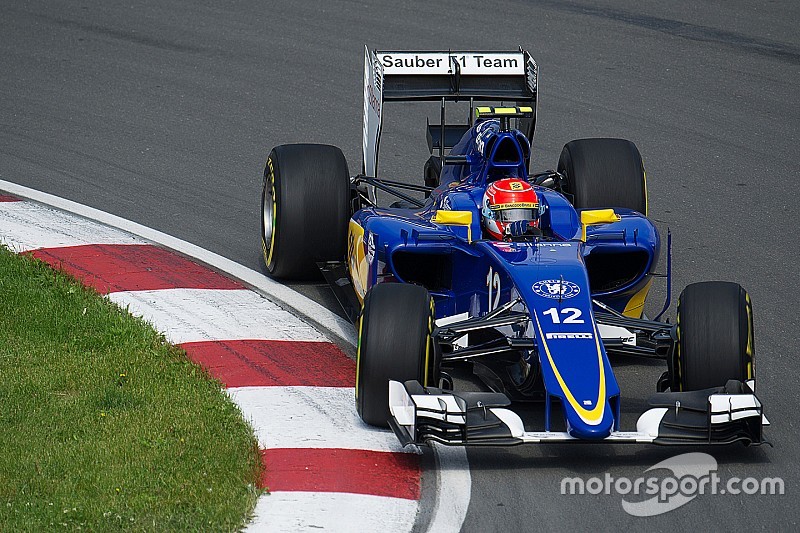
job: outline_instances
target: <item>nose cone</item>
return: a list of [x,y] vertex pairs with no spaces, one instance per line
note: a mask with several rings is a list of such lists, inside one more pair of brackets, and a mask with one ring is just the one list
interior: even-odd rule
[[540,243],[530,265],[508,270],[531,313],[544,385],[549,397],[560,400],[569,433],[574,439],[597,440],[608,437],[615,428],[617,399],[620,392],[594,319],[590,287],[582,257],[582,243],[551,243]]
[[586,423],[569,405],[565,406],[567,422],[567,431],[572,437],[585,440],[602,440],[610,435],[614,425],[614,418],[610,405],[606,402],[602,418],[599,423],[595,425]]

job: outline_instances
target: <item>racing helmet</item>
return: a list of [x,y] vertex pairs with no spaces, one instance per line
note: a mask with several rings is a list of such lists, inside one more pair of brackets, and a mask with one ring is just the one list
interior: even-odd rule
[[505,178],[491,183],[487,188],[483,197],[482,214],[483,227],[490,236],[500,241],[512,235],[517,236],[526,233],[529,228],[538,228],[540,215],[539,200],[532,186],[526,181],[515,178]]

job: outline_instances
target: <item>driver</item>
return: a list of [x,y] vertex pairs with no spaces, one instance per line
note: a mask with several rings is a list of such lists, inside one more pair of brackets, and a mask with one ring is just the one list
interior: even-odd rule
[[515,178],[506,178],[491,183],[487,188],[483,197],[482,214],[483,227],[490,237],[499,240],[509,240],[527,236],[542,235],[539,228],[540,216],[540,207],[538,197],[532,186],[526,181]]

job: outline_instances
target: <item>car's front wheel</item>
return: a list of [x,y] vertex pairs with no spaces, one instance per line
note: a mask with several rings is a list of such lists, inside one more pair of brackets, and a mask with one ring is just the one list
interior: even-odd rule
[[680,295],[677,314],[677,342],[670,363],[671,387],[673,391],[689,391],[724,386],[728,380],[746,381],[754,378],[754,344],[752,307],[748,293],[737,283],[713,281],[688,285]]
[[393,283],[381,283],[371,288],[366,295],[359,326],[356,379],[356,404],[359,415],[368,424],[386,428],[390,416],[388,404],[388,380],[400,381],[417,380],[424,386],[438,383],[438,366],[431,336],[434,328],[434,310],[433,301],[427,290],[421,286]]

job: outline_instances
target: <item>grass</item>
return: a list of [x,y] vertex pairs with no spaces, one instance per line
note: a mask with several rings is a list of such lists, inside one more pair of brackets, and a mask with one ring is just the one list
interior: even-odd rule
[[185,530],[226,531],[240,529],[261,491],[257,487],[261,469],[255,437],[236,407],[211,378],[150,327],[72,279],[27,256],[16,256],[0,245],[0,529],[9,531],[76,530]]

